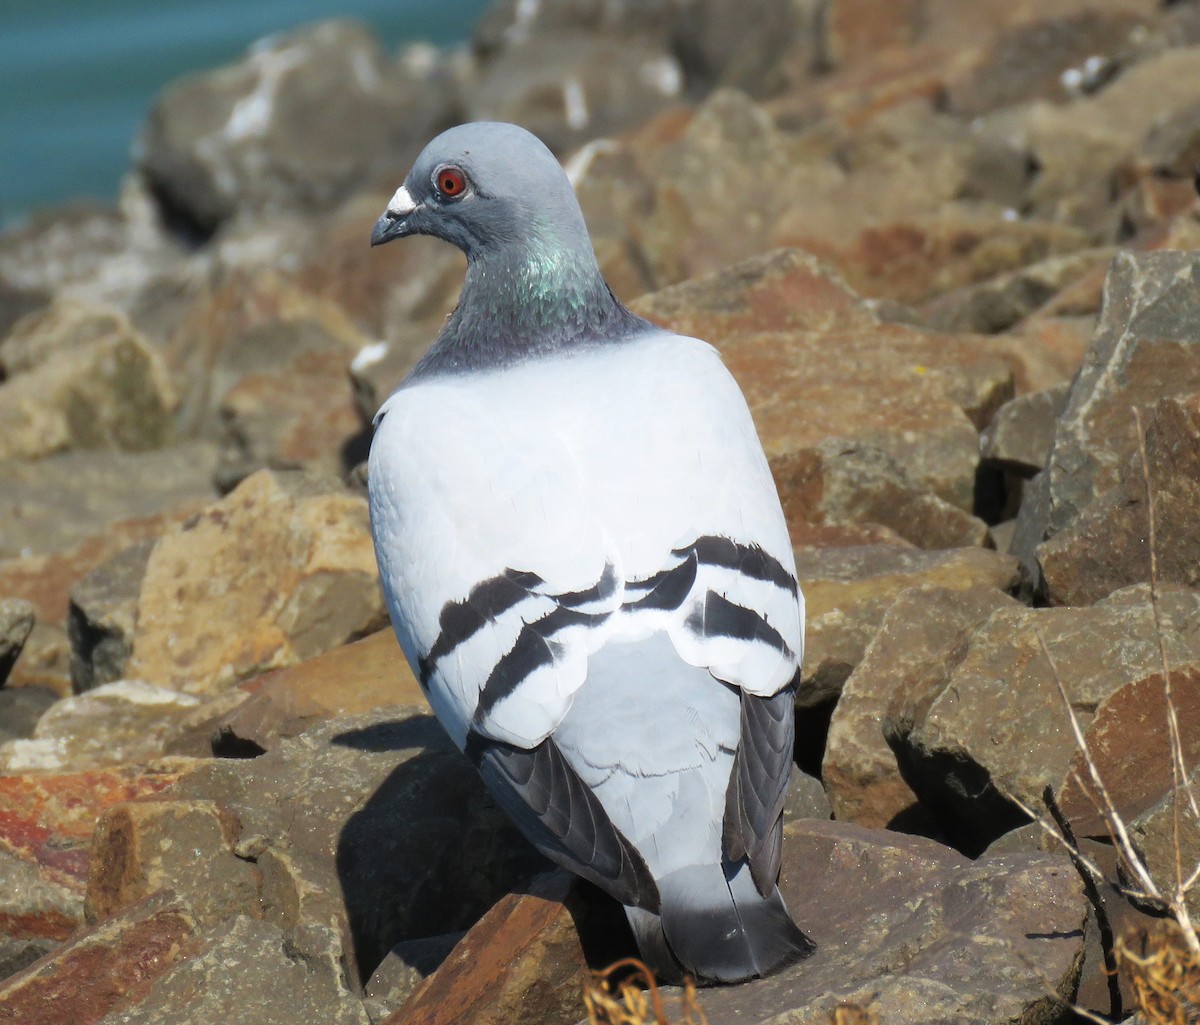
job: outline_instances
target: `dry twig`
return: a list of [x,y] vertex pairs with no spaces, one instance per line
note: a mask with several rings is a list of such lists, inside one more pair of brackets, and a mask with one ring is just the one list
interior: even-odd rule
[[[634,958],[627,958],[616,962],[604,970],[593,973],[593,979],[583,990],[589,1025],[708,1025],[708,1020],[698,1003],[695,985],[690,978],[685,978],[678,1017],[672,1020],[665,1015],[662,997],[651,970],[642,962]],[[623,975],[619,982],[613,982],[616,975]]]

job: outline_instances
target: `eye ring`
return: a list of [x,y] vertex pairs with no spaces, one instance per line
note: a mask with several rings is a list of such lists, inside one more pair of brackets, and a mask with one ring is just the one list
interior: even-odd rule
[[436,190],[442,198],[451,199],[458,199],[467,192],[467,178],[462,169],[453,165],[444,165],[436,170],[433,177],[433,183]]

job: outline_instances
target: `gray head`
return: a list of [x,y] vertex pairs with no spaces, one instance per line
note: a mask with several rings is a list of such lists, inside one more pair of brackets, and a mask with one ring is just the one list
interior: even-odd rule
[[512,124],[481,122],[452,127],[429,143],[373,228],[371,245],[414,234],[432,235],[458,246],[468,257],[468,271],[459,302],[439,336],[409,379],[432,374],[509,365],[524,359],[583,346],[611,344],[649,327],[618,303],[601,276],[581,212],[569,179],[552,153],[534,135]]
[[516,125],[496,122],[476,122],[451,128],[432,140],[421,153],[401,188],[395,193],[371,234],[372,246],[413,234],[432,235],[458,246],[470,259],[509,245],[539,240],[569,249],[590,245],[582,216],[569,180],[553,154],[532,134]]

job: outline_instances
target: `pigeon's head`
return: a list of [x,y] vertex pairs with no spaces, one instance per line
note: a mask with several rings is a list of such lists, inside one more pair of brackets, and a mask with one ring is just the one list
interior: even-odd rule
[[537,137],[514,124],[478,121],[447,130],[429,143],[375,225],[370,240],[373,246],[414,234],[434,235],[461,248],[469,258],[524,242],[536,241],[570,247],[587,243],[586,229],[571,184],[556,158]]

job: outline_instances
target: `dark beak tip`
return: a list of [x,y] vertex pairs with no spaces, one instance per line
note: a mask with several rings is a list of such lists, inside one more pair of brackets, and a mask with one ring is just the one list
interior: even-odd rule
[[403,219],[393,217],[386,213],[376,221],[370,236],[370,246],[375,247],[386,243],[401,235],[403,231]]

